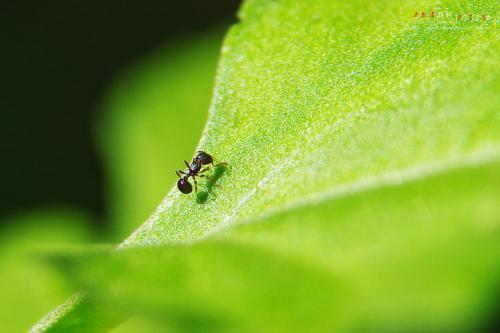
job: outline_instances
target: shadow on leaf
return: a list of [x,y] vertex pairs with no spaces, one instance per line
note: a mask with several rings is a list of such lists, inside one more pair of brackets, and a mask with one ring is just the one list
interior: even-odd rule
[[205,177],[207,178],[205,185],[206,190],[204,192],[203,190],[199,191],[198,192],[196,196],[196,201],[201,204],[206,202],[208,199],[209,195],[213,195],[213,188],[218,185],[216,185],[217,182],[227,170],[227,165],[222,164],[217,166],[213,169],[212,173],[209,177]]

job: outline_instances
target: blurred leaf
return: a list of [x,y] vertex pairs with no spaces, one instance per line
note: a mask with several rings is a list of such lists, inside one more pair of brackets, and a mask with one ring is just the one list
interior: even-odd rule
[[176,331],[166,326],[163,322],[159,321],[154,321],[149,318],[135,316],[127,320],[121,324],[109,331],[115,333],[124,333],[147,332],[174,332]]
[[194,331],[204,330],[250,332],[365,331],[477,331],[485,318],[494,318],[494,308],[488,312],[498,301],[500,282],[500,220],[500,193],[499,161],[452,170],[438,175],[400,185],[385,186],[370,190],[308,204],[250,223],[237,225],[192,245],[175,245],[159,248],[110,251],[108,255],[63,254],[60,264],[71,280],[92,291],[100,303],[144,314],[157,314],[167,319],[171,325]]
[[70,296],[72,292],[70,287],[53,268],[30,258],[29,251],[35,246],[54,244],[69,244],[89,241],[88,218],[80,213],[66,208],[47,209],[30,211],[10,217],[1,224],[9,227],[3,227],[0,236],[0,321],[3,332],[23,332],[50,310]]
[[[453,331],[475,327],[492,311],[498,292],[499,171],[500,141],[498,33],[491,21],[458,21],[449,17],[414,19],[415,11],[432,10],[434,2],[355,1],[338,3],[331,1],[253,0],[245,2],[240,14],[242,21],[231,29],[223,46],[209,119],[199,146],[230,166],[210,188],[205,204],[198,204],[195,195],[182,195],[174,187],[150,219],[123,243],[122,247],[164,246],[160,254],[140,253],[140,260],[124,255],[117,265],[105,261],[101,269],[83,270],[81,280],[103,304],[124,302],[126,306],[146,308],[172,320],[181,318],[179,328],[188,329],[191,322],[220,329],[284,331],[343,330],[380,331],[405,330]],[[498,3],[489,1],[438,3],[452,13],[486,13],[496,19]],[[116,275],[126,284],[124,293],[104,283]],[[148,266],[158,267],[148,275]],[[78,307],[71,314],[78,317]]]
[[174,171],[183,167],[182,161],[189,158],[195,146],[207,117],[207,110],[209,105],[217,58],[222,38],[222,30],[216,30],[194,40],[179,40],[171,42],[161,49],[129,68],[117,78],[109,93],[98,123],[98,137],[107,170],[108,188],[108,197],[112,224],[114,228],[113,236],[117,239],[122,239],[143,222],[153,210],[177,177]]

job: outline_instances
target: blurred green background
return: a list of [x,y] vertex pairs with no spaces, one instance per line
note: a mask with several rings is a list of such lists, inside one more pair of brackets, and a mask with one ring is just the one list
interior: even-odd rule
[[[148,0],[139,4],[116,1],[92,1],[80,2],[56,1],[41,3],[37,1],[5,2],[0,6],[0,38],[2,42],[0,56],[0,68],[2,75],[0,94],[0,149],[2,156],[0,179],[1,185],[0,217],[4,217],[31,208],[63,204],[77,207],[89,212],[96,227],[104,229],[108,226],[105,182],[107,178],[106,167],[98,151],[94,133],[95,120],[102,115],[103,106],[109,103],[110,87],[118,85],[118,77],[125,78],[121,73],[137,68],[149,58],[150,64],[168,51],[181,53],[195,38],[201,38],[215,27],[227,26],[236,20],[235,16],[240,0],[232,0],[210,3],[189,0],[181,2]],[[214,55],[208,54],[199,58],[214,66]],[[217,49],[221,39],[215,38],[213,49]],[[193,79],[204,79],[203,73]],[[192,100],[198,99],[193,90]]]
[[[190,158],[206,120],[218,54],[225,30],[234,20],[239,1],[225,1],[213,4],[190,1],[181,2],[151,0],[138,6],[115,1],[102,3],[97,1],[81,3],[56,1],[49,3],[28,2],[1,4],[0,34],[4,34],[1,61],[3,79],[0,129],[2,198],[0,205],[0,320],[3,332],[23,332],[74,292],[53,269],[30,258],[30,251],[35,247],[54,244],[77,244],[93,242],[116,242],[121,240],[145,220],[169,189],[176,177],[174,170],[182,167],[182,160]],[[147,327],[139,318],[130,323],[132,330],[139,320],[141,328]],[[128,331],[126,324],[120,326],[116,331]]]

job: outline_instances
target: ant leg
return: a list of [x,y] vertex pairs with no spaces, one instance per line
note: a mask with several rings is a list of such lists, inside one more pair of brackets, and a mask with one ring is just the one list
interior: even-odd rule
[[[208,180],[212,180],[210,179],[212,178],[207,175],[198,175],[198,177],[204,177],[208,179]],[[210,169],[208,168],[210,167],[207,167],[205,168],[198,173],[202,173]]]
[[214,164],[212,161],[212,165],[214,168],[220,165],[228,165],[228,163],[226,162],[221,162],[217,164]]
[[195,188],[195,192],[197,195],[197,182],[195,178],[193,177]]
[[204,174],[202,175],[197,175],[197,177],[201,178],[205,178],[209,181],[213,180],[212,179],[212,177],[207,176],[209,175]]
[[184,162],[188,169],[191,170],[189,163],[185,160],[184,161]]
[[185,172],[180,170],[176,170],[176,173],[179,178],[182,178],[181,173],[183,175],[187,174]]

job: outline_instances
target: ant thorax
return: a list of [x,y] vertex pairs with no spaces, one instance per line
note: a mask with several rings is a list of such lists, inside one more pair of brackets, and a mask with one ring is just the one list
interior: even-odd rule
[[196,161],[192,161],[191,165],[190,166],[190,170],[191,172],[196,174],[196,173],[200,171],[201,167],[201,164]]

